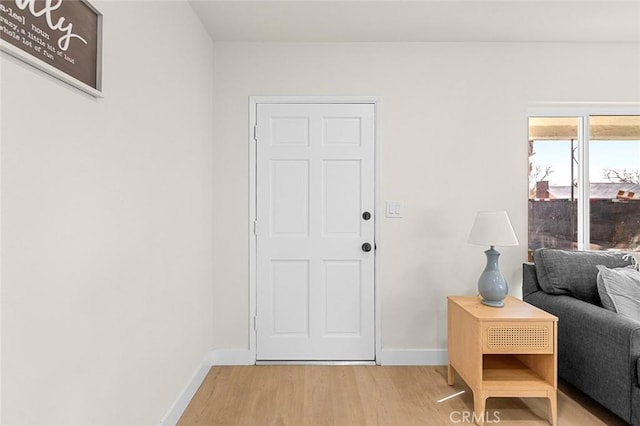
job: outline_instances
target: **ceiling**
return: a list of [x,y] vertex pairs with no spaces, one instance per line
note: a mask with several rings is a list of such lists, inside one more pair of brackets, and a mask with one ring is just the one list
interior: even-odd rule
[[359,0],[355,1],[305,0],[284,1],[206,0],[188,0],[214,41],[249,42],[640,42],[640,0],[614,1],[585,1],[567,0],[545,1],[485,1],[481,0],[465,1],[450,0],[378,1]]

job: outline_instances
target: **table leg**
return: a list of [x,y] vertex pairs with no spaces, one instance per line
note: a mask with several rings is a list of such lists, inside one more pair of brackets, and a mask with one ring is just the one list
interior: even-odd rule
[[484,424],[485,414],[486,396],[482,392],[478,391],[474,391],[474,419],[477,425],[481,426]]
[[549,421],[552,426],[557,426],[557,392],[555,391],[550,391],[548,394]]
[[449,365],[448,363],[447,379],[447,383],[451,386],[454,385],[454,370],[450,363]]

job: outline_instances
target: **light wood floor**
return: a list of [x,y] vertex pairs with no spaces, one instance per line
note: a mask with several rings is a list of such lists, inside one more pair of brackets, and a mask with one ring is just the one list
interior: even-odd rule
[[[471,424],[469,418],[473,401],[471,391],[458,376],[454,387],[446,384],[446,367],[420,366],[415,367],[373,366],[241,366],[241,367],[213,367],[180,420],[179,426],[198,425],[282,425],[305,426],[328,425],[387,425],[391,426]],[[490,398],[487,402],[487,425],[547,425],[547,400],[534,398]],[[625,425],[620,420],[578,392],[564,385],[558,394],[558,422],[560,426]],[[439,403],[439,399],[464,390],[464,394]]]

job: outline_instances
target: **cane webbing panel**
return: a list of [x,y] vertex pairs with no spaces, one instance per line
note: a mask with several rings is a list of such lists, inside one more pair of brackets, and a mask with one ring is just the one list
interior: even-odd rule
[[549,347],[550,343],[550,337],[549,328],[542,326],[493,326],[488,328],[487,345],[489,349],[544,349]]

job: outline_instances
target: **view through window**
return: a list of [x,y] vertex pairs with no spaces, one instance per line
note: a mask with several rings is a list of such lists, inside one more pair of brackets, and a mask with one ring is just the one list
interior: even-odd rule
[[640,116],[623,116],[529,117],[529,250],[545,247],[577,249],[640,251]]

